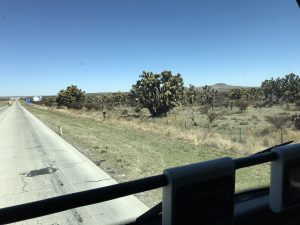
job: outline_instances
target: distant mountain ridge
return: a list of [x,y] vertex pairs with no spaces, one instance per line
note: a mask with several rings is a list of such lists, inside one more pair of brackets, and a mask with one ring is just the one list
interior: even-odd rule
[[[207,85],[214,89],[218,91],[219,92],[225,92],[229,90],[230,89],[243,88],[248,89],[252,88],[256,88],[258,87],[243,86],[231,85],[224,83],[218,83],[211,85]],[[98,95],[111,94],[115,92],[96,92],[94,93],[87,93],[87,95],[94,96]],[[201,91],[203,86],[199,86],[194,88],[197,90],[199,90]],[[125,91],[121,93],[130,93]]]
[[[242,88],[248,89],[253,88],[259,88],[257,87],[243,86],[231,85],[224,83],[218,83],[211,85],[207,85],[214,89],[218,91],[219,92],[225,92],[229,90],[229,89]],[[111,94],[115,92],[113,91],[109,92],[91,92],[85,93],[89,96],[95,96],[100,95]],[[203,86],[195,86],[195,89],[201,91]],[[12,96],[0,96],[0,99],[6,99]],[[41,96],[48,97],[53,97],[57,95],[43,95]],[[32,96],[19,96],[23,98],[31,97]],[[129,93],[129,91],[122,91],[122,93]],[[36,94],[35,96],[37,96]]]
[[[242,86],[231,85],[224,83],[218,83],[211,85],[207,85],[214,89],[218,91],[219,92],[224,92],[229,90],[230,89],[235,89],[240,88],[238,89],[242,88],[247,89],[254,88],[258,88],[258,87]],[[201,91],[202,87],[201,85],[200,87],[196,87],[196,89],[200,89]]]

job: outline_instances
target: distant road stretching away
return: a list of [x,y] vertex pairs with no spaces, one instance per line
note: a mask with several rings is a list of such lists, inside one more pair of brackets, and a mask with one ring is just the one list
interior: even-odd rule
[[[116,183],[114,180],[88,159],[34,116],[17,102],[10,106],[0,108],[0,208],[66,194],[114,184]],[[146,206],[133,196],[128,197],[84,207],[78,208],[55,214],[21,222],[14,224],[47,225],[67,225],[76,224],[93,225],[118,224],[122,221],[130,220],[140,215],[147,210]]]

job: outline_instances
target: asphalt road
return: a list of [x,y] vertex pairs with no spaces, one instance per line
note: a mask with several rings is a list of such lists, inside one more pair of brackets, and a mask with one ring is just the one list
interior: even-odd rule
[[[114,180],[88,159],[39,120],[18,103],[16,102],[11,106],[0,108],[0,208],[61,195],[109,185],[117,183]],[[34,219],[21,222],[14,224],[46,225],[97,224],[122,224],[121,221],[130,220],[146,211],[147,207],[136,198],[132,196],[128,197],[84,207],[79,208]]]

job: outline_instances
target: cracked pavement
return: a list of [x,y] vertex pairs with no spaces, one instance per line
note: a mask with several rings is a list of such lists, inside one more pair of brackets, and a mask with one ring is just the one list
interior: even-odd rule
[[[12,106],[8,107],[0,108],[0,168],[2,172],[0,179],[0,208],[61,195],[105,186],[117,183],[113,179],[78,151],[29,112],[16,101]],[[59,213],[21,222],[14,224],[47,224],[92,224],[122,224],[122,221],[129,221],[145,212],[148,208],[136,198],[131,196],[106,202],[74,209]]]

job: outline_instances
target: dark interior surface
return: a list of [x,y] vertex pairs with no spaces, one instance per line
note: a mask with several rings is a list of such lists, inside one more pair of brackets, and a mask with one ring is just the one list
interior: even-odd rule
[[[237,194],[234,207],[234,225],[282,225],[300,225],[300,207],[297,207],[285,212],[279,213],[275,213],[270,210],[269,203],[269,192],[268,188],[258,190],[250,191],[247,193]],[[130,225],[138,225],[142,224],[149,225],[161,225],[161,205],[158,205],[155,207],[146,214],[137,219],[138,220]],[[206,223],[209,224],[214,224],[212,223]],[[198,219],[201,221],[201,218]]]

